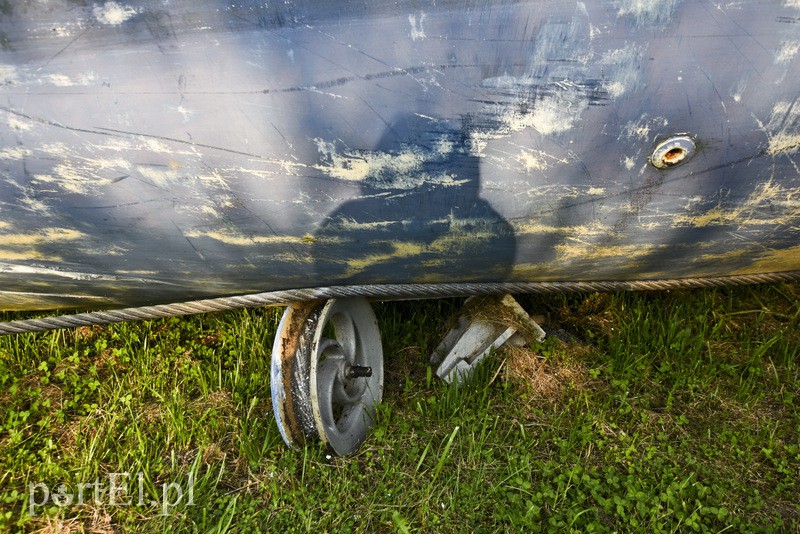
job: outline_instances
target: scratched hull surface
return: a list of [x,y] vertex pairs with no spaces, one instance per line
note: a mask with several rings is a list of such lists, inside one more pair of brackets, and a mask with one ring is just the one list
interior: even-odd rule
[[[0,309],[131,306],[268,290],[344,284],[480,281],[566,281],[680,278],[800,270],[800,4],[795,0],[722,4],[703,0],[511,1],[369,2],[289,1],[277,3],[16,1],[0,6]],[[674,134],[689,134],[698,146],[693,158],[674,168],[659,171],[647,162],[656,143]]]

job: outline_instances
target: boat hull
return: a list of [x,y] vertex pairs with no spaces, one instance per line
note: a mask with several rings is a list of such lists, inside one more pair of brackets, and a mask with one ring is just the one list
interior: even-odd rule
[[[717,277],[800,270],[800,53],[800,10],[796,2],[746,3],[724,6],[707,1],[503,2],[286,2],[279,5],[250,2],[103,2],[90,5],[54,0],[47,3],[19,2],[5,9],[0,24],[0,309],[99,308],[143,305],[303,287],[461,282],[569,282]],[[660,143],[676,136],[690,140],[693,149],[679,165],[658,169],[650,159]]]

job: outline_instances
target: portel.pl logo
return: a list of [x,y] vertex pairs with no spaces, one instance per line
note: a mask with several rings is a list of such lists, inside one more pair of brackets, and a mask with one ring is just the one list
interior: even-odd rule
[[[45,506],[49,503],[59,507],[81,506],[90,503],[98,505],[106,503],[111,506],[123,506],[156,507],[160,508],[160,515],[167,515],[177,506],[182,503],[186,506],[194,506],[194,473],[190,472],[185,487],[175,481],[161,484],[161,495],[156,499],[152,499],[153,495],[145,492],[145,474],[140,472],[132,476],[127,472],[109,473],[106,481],[97,480],[87,483],[77,483],[73,485],[62,483],[52,487],[42,483],[29,483],[29,512],[31,516],[37,516],[37,509]],[[129,493],[129,489],[135,490]]]

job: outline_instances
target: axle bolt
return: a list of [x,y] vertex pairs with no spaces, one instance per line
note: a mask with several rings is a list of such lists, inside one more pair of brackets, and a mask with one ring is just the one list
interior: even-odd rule
[[371,377],[373,372],[372,367],[359,366],[355,365],[347,368],[345,375],[348,378],[367,378]]

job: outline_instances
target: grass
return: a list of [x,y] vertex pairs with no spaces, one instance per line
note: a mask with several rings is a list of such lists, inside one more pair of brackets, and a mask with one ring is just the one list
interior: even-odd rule
[[[548,316],[546,342],[498,353],[484,361],[469,387],[458,389],[436,380],[426,361],[461,302],[452,299],[377,304],[386,358],[386,390],[375,429],[358,455],[336,459],[315,445],[294,453],[284,447],[270,411],[269,352],[281,310],[264,309],[0,338],[0,530],[53,532],[176,531],[196,532],[309,531],[431,532],[798,531],[800,524],[800,283],[768,286],[660,293],[523,296],[518,299],[529,312]],[[117,504],[108,493],[111,472],[116,474]],[[44,501],[43,486],[56,495],[41,506],[31,506]],[[95,500],[93,481],[106,485]]]

